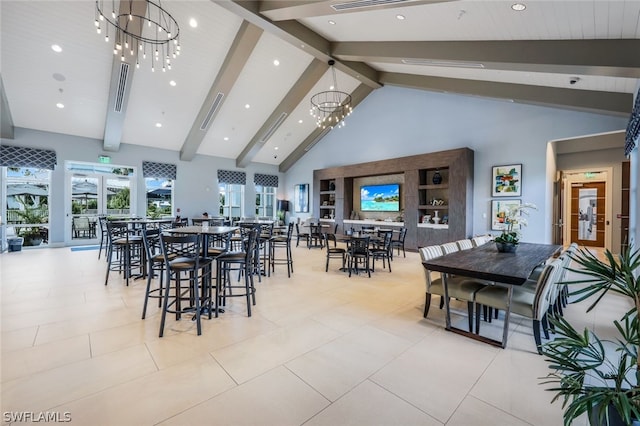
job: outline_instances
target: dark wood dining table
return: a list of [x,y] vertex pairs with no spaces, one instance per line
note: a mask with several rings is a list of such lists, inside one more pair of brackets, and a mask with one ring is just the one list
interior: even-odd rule
[[[520,243],[515,253],[502,253],[498,252],[495,244],[490,242],[481,246],[445,255],[423,262],[424,268],[441,273],[443,278],[446,315],[446,329],[502,348],[506,347],[509,325],[510,308],[514,286],[518,286],[524,284],[535,268],[550,258],[557,255],[561,252],[562,246],[553,244]],[[462,276],[494,282],[498,285],[505,285],[508,290],[507,300],[502,341],[492,339],[452,326],[451,321],[447,280],[449,274]]]

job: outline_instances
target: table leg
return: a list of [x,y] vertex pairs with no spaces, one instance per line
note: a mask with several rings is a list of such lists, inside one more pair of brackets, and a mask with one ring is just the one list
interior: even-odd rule
[[446,273],[441,273],[444,291],[444,302],[446,317],[446,327],[447,331],[452,329],[451,324],[450,307],[448,293],[448,274]]
[[502,343],[502,348],[506,347],[509,329],[510,310],[511,306],[513,291],[513,286],[509,284],[508,288],[506,308],[505,312],[504,325]]

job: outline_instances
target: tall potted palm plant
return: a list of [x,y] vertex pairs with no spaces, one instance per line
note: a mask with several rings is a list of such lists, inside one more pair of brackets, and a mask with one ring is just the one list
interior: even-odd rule
[[587,308],[587,312],[591,311],[609,291],[630,299],[630,309],[613,322],[617,334],[615,339],[601,339],[593,332],[585,328],[583,332],[579,332],[565,319],[561,317],[550,320],[555,329],[556,338],[542,346],[542,351],[553,371],[546,376],[543,383],[554,385],[548,390],[557,393],[553,400],[563,399],[564,423],[567,426],[580,416],[586,413],[592,426],[640,425],[640,362],[638,356],[640,344],[640,323],[637,315],[640,310],[640,280],[638,276],[640,261],[640,251],[629,247],[616,257],[607,249],[603,261],[585,248],[570,255],[577,267],[567,269],[580,275],[578,279],[565,283],[582,285],[570,294],[578,297],[574,302],[595,298]]

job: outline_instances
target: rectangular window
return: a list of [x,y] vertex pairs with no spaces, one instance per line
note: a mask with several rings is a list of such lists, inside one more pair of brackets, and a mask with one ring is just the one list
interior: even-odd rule
[[153,219],[173,216],[172,210],[173,202],[173,193],[172,189],[173,185],[173,181],[169,179],[145,178],[146,192],[146,216]]
[[257,185],[255,186],[256,194],[256,216],[274,219],[276,213],[275,209],[276,191],[276,187]]
[[231,221],[239,220],[244,214],[244,185],[232,184],[227,184],[221,183],[219,186],[220,208],[219,215]]

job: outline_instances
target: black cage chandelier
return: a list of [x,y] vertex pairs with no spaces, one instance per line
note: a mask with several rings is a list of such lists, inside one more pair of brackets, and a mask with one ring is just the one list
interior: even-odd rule
[[330,65],[333,77],[333,85],[330,90],[317,93],[311,97],[311,108],[310,113],[316,120],[317,127],[324,129],[328,127],[332,129],[336,126],[340,128],[344,125],[344,119],[352,113],[351,97],[348,93],[339,91],[337,85],[336,72],[334,67],[335,61],[330,59],[328,63]]
[[151,70],[155,71],[156,67],[161,68],[163,72],[171,68],[171,60],[176,58],[180,54],[179,31],[178,23],[169,12],[162,8],[160,0],[156,3],[149,0],[121,0],[118,8],[116,0],[107,1],[105,10],[105,0],[96,0],[95,24],[98,35],[105,31],[105,41],[109,42],[112,36],[115,43],[114,50],[114,55],[120,55],[120,59],[124,62],[127,55],[136,61],[136,68],[140,68],[140,55],[144,61],[150,55]]

